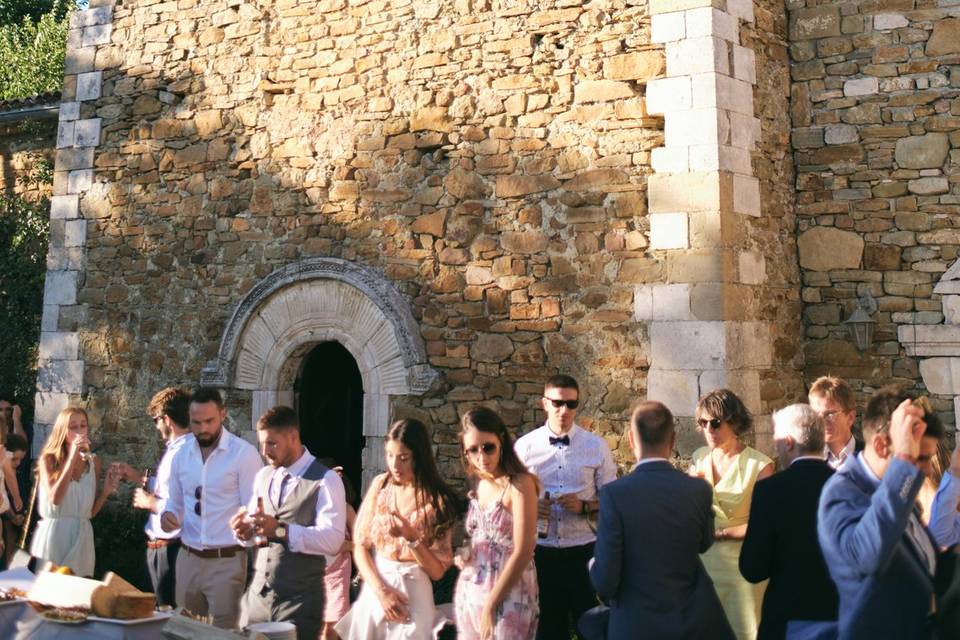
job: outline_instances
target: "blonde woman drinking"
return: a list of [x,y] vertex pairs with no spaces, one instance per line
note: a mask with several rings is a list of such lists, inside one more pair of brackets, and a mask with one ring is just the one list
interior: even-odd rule
[[98,513],[109,495],[116,491],[119,481],[119,474],[112,466],[107,473],[99,492],[96,487],[102,464],[90,451],[89,429],[87,414],[83,409],[72,407],[60,411],[51,433],[43,447],[38,465],[39,477],[37,510],[40,516],[31,546],[31,555],[69,568],[79,576],[92,576],[95,565],[94,537],[90,519]]

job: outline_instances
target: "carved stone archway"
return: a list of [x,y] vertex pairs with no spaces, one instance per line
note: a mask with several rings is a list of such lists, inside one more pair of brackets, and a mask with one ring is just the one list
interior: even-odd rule
[[371,268],[337,258],[312,258],[278,269],[260,282],[241,300],[225,328],[217,358],[203,369],[202,382],[208,385],[252,391],[252,424],[269,407],[279,403],[292,405],[294,401],[293,383],[304,357],[315,344],[333,340],[343,345],[355,359],[360,370],[364,389],[364,435],[369,437],[363,456],[364,486],[383,465],[383,439],[390,420],[389,397],[395,395],[423,395],[440,377],[429,365],[419,329],[407,301],[386,277]]

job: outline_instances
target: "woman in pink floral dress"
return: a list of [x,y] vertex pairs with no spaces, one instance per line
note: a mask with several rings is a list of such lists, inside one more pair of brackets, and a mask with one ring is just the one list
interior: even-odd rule
[[512,439],[500,417],[490,409],[482,407],[470,411],[462,417],[460,436],[466,472],[474,485],[466,522],[470,551],[468,559],[464,560],[454,599],[458,636],[459,640],[522,640],[534,638],[539,616],[538,590],[535,565],[533,561],[536,536],[538,481],[515,455]]

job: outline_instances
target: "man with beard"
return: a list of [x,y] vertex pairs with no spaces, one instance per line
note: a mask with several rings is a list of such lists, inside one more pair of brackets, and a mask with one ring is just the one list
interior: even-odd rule
[[262,454],[270,464],[257,474],[250,503],[232,518],[231,526],[238,540],[245,544],[258,540],[253,578],[243,600],[241,626],[256,622],[289,621],[296,625],[298,640],[316,640],[323,625],[325,555],[335,555],[343,544],[346,526],[346,508],[344,485],[338,474],[317,461],[301,442],[299,420],[291,407],[277,406],[268,410],[257,423],[257,434]]
[[190,428],[196,440],[183,446],[173,459],[170,478],[169,496],[160,508],[162,529],[168,532],[181,528],[181,552],[177,558],[175,598],[178,604],[197,615],[211,615],[216,626],[228,629],[237,628],[239,605],[246,579],[247,553],[237,542],[229,521],[240,507],[249,504],[252,495],[254,478],[264,464],[252,445],[223,428],[226,412],[222,397],[217,389],[202,387],[193,392],[189,408]]

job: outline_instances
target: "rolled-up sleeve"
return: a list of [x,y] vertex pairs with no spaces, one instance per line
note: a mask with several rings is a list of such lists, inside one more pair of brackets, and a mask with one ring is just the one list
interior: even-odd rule
[[289,547],[291,551],[316,555],[337,555],[345,539],[346,521],[346,511],[345,492],[342,480],[336,472],[331,470],[325,474],[318,487],[314,524],[307,526],[292,524],[288,525]]

